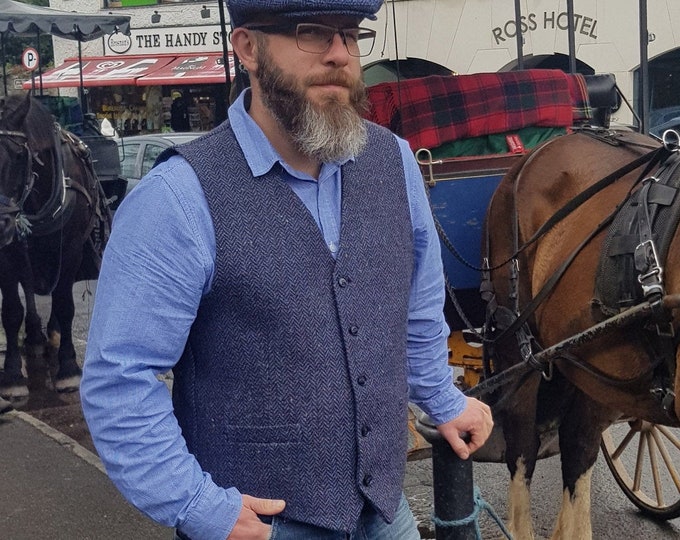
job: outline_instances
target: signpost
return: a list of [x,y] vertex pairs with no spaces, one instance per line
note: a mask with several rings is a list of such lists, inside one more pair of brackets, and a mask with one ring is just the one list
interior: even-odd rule
[[38,53],[36,49],[31,47],[27,47],[22,53],[22,63],[23,67],[29,71],[33,71],[38,67],[39,63],[39,57]]
[[38,53],[36,49],[31,47],[27,47],[22,53],[21,59],[23,67],[27,70],[31,72],[32,88],[35,93],[35,76],[33,72],[39,65],[39,57]]

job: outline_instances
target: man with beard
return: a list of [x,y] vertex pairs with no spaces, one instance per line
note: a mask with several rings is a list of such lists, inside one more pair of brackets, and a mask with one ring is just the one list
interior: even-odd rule
[[[365,102],[359,57],[370,52],[376,33],[359,25],[364,18],[374,19],[383,0],[229,0],[233,48],[248,71],[252,85],[231,105],[227,121],[205,136],[167,153],[120,206],[104,258],[90,330],[81,393],[84,411],[96,445],[112,480],[129,500],[154,519],[177,528],[177,538],[208,539],[418,539],[416,525],[402,493],[407,446],[407,401],[415,402],[431,416],[454,450],[465,459],[487,439],[492,425],[489,408],[455,389],[447,362],[447,328],[443,318],[444,287],[439,247],[420,173],[406,142],[360,118]],[[172,402],[157,376],[173,368]],[[471,433],[467,445],[458,433]]]

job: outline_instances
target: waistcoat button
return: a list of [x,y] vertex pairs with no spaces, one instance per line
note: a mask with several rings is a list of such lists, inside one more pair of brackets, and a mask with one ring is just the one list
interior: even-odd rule
[[357,379],[357,383],[362,386],[364,386],[365,385],[367,381],[367,377],[364,375],[360,375]]
[[364,438],[365,437],[369,434],[371,430],[370,426],[364,425],[361,430],[361,434]]
[[355,336],[358,334],[359,330],[359,329],[356,325],[352,325],[351,327],[350,325],[349,331],[351,335]]
[[372,476],[370,475],[365,475],[363,479],[363,485],[367,487],[371,485],[372,481]]
[[338,278],[338,283],[340,287],[344,287],[348,285],[348,281],[345,277],[342,277]]

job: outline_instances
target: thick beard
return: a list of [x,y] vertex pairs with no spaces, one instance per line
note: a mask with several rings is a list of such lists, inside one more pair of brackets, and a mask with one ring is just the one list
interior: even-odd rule
[[266,48],[260,47],[259,51],[257,76],[262,91],[263,103],[288,133],[300,152],[323,163],[340,162],[357,155],[364,149],[367,139],[366,127],[361,115],[367,102],[363,80],[351,81],[341,74],[327,77],[322,81],[303,80],[304,85],[315,83],[338,84],[350,87],[350,101],[346,103],[334,98],[327,99],[321,104],[315,104],[308,100],[292,76],[286,76],[273,62]]

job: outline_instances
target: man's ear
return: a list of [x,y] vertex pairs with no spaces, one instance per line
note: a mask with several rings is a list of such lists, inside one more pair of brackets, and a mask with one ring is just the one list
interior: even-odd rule
[[238,58],[241,63],[246,68],[249,73],[257,73],[257,42],[253,32],[241,27],[239,27],[232,31],[231,40],[232,47]]

